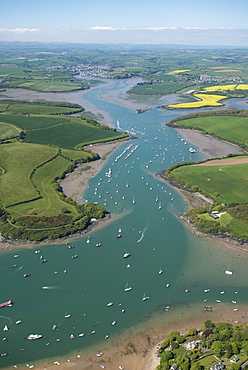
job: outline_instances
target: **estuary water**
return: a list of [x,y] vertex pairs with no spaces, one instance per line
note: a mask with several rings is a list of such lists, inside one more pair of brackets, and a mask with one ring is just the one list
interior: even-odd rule
[[[137,114],[135,110],[102,100],[98,95],[104,92],[102,86],[86,93],[83,98],[93,105],[108,113],[117,129],[126,131],[135,138],[124,143],[110,155],[104,167],[89,183],[89,187],[82,196],[86,202],[93,202],[105,206],[112,215],[111,221],[86,235],[58,244],[11,251],[7,247],[0,259],[1,303],[11,299],[14,303],[12,307],[1,308],[0,321],[3,329],[6,324],[9,330],[2,332],[1,349],[0,367],[26,363],[35,365],[38,360],[50,358],[59,358],[70,352],[80,354],[98,345],[109,343],[137,323],[147,325],[147,317],[155,317],[158,312],[165,320],[184,304],[194,305],[194,309],[201,310],[204,304],[216,307],[222,303],[229,303],[236,309],[242,304],[247,304],[247,264],[245,259],[238,253],[223,250],[214,240],[203,240],[196,237],[181,223],[178,216],[187,209],[187,204],[179,193],[159,180],[155,175],[177,162],[203,159],[196,146],[193,154],[188,151],[192,145],[184,140],[177,132],[163,124],[179,115],[186,114],[185,111],[161,111],[155,106],[148,112]],[[109,88],[118,91],[123,86],[123,82],[117,81]],[[36,340],[25,339],[31,334],[42,334],[43,338]],[[232,271],[232,275],[226,274],[226,270]],[[24,274],[32,275],[24,278]]]

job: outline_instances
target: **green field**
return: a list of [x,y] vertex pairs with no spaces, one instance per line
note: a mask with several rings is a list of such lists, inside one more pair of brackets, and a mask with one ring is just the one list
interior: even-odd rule
[[68,107],[49,105],[44,104],[26,103],[10,102],[12,101],[8,102],[10,103],[0,102],[0,113],[17,114],[24,114],[22,115],[31,114],[41,114],[45,115],[70,114],[79,112],[83,110],[82,106],[77,108],[75,107]]
[[215,193],[218,193],[218,202],[227,204],[236,203],[246,203],[248,198],[248,187],[247,183],[248,173],[248,164],[225,165],[225,159],[223,159],[223,165],[212,166],[210,165],[206,166],[192,165],[179,167],[173,170],[173,175],[181,179],[186,183],[190,184],[190,186],[196,186],[211,196]]
[[0,197],[2,205],[6,207],[12,204],[30,200],[37,197],[38,195],[30,180],[30,176],[33,169],[34,168],[53,157],[57,153],[57,148],[48,147],[44,147],[40,145],[21,143],[16,143],[4,144],[0,146],[0,166],[6,171],[4,175],[0,177]]
[[174,125],[178,127],[194,129],[202,131],[206,134],[219,138],[238,145],[243,148],[248,148],[248,137],[247,133],[248,125],[248,117],[222,116],[215,116],[205,117],[203,116],[198,118],[193,118],[176,121],[176,119],[174,123],[169,122],[170,127]]
[[6,139],[19,136],[20,132],[20,129],[19,129],[14,126],[12,126],[8,124],[2,123],[0,121],[0,140]]

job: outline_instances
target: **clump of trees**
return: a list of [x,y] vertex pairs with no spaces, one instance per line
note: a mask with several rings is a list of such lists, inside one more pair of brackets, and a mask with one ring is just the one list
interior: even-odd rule
[[[196,328],[189,328],[185,334],[183,335],[176,331],[172,332],[166,336],[160,346],[159,352],[160,358],[160,363],[155,370],[167,370],[172,369],[191,370],[204,370],[204,368],[210,369],[212,359],[209,360],[209,364],[206,365],[207,361],[204,361],[205,366],[201,363],[201,359],[205,357],[205,360],[212,355],[216,356],[217,358],[225,364],[229,364],[229,368],[233,370],[238,370],[241,363],[245,362],[248,355],[248,325],[235,324],[229,323],[214,323],[210,320],[206,320],[202,329],[199,333]],[[233,356],[242,355],[243,359],[236,363],[230,364],[229,359]],[[190,342],[196,343],[190,350],[184,344]]]

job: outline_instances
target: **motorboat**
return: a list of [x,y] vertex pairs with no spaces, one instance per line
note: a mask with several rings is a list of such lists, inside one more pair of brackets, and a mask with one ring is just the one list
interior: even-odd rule
[[107,302],[107,307],[109,307],[113,305],[114,303],[113,302],[109,302],[108,304]]
[[225,271],[225,274],[230,275],[232,275],[234,273],[228,269],[228,270]]
[[75,255],[71,256],[71,260],[72,259],[78,258],[78,255]]
[[164,271],[160,268],[158,272],[158,274],[162,274],[163,272]]
[[166,285],[166,287],[167,289],[170,285],[168,282]]
[[82,333],[81,333],[77,336],[82,337],[86,334]]
[[9,300],[10,301],[5,302],[1,304],[0,303],[0,308],[5,307],[11,307],[13,305],[13,301]]
[[113,326],[116,325],[116,321],[114,321],[116,320],[112,321],[111,325]]
[[17,325],[21,323],[23,321],[19,320],[18,320],[14,323]]
[[131,253],[125,253],[123,256],[123,258],[127,258],[127,257],[131,256]]
[[103,245],[101,243],[97,243],[96,246],[97,247],[101,247]]
[[39,334],[30,334],[27,338],[27,339],[32,340],[34,340],[39,339],[43,337],[43,335]]
[[5,325],[3,329],[3,331],[8,331],[9,329],[7,325]]
[[66,314],[64,317],[64,318],[68,318],[72,316],[70,314]]
[[27,278],[25,277],[30,277],[32,275],[27,273],[22,276],[24,277]]

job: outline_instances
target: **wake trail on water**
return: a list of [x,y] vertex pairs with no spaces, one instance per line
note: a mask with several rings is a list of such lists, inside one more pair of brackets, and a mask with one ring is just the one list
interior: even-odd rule
[[43,286],[42,289],[46,290],[47,289],[49,290],[54,289],[72,289],[72,287],[62,286]]
[[141,237],[140,238],[137,242],[137,243],[141,242],[144,237],[146,231],[148,227],[147,225],[143,230],[139,231],[140,234],[141,232]]
[[8,317],[0,316],[0,318],[3,318],[9,320],[10,324],[12,324],[12,320]]

